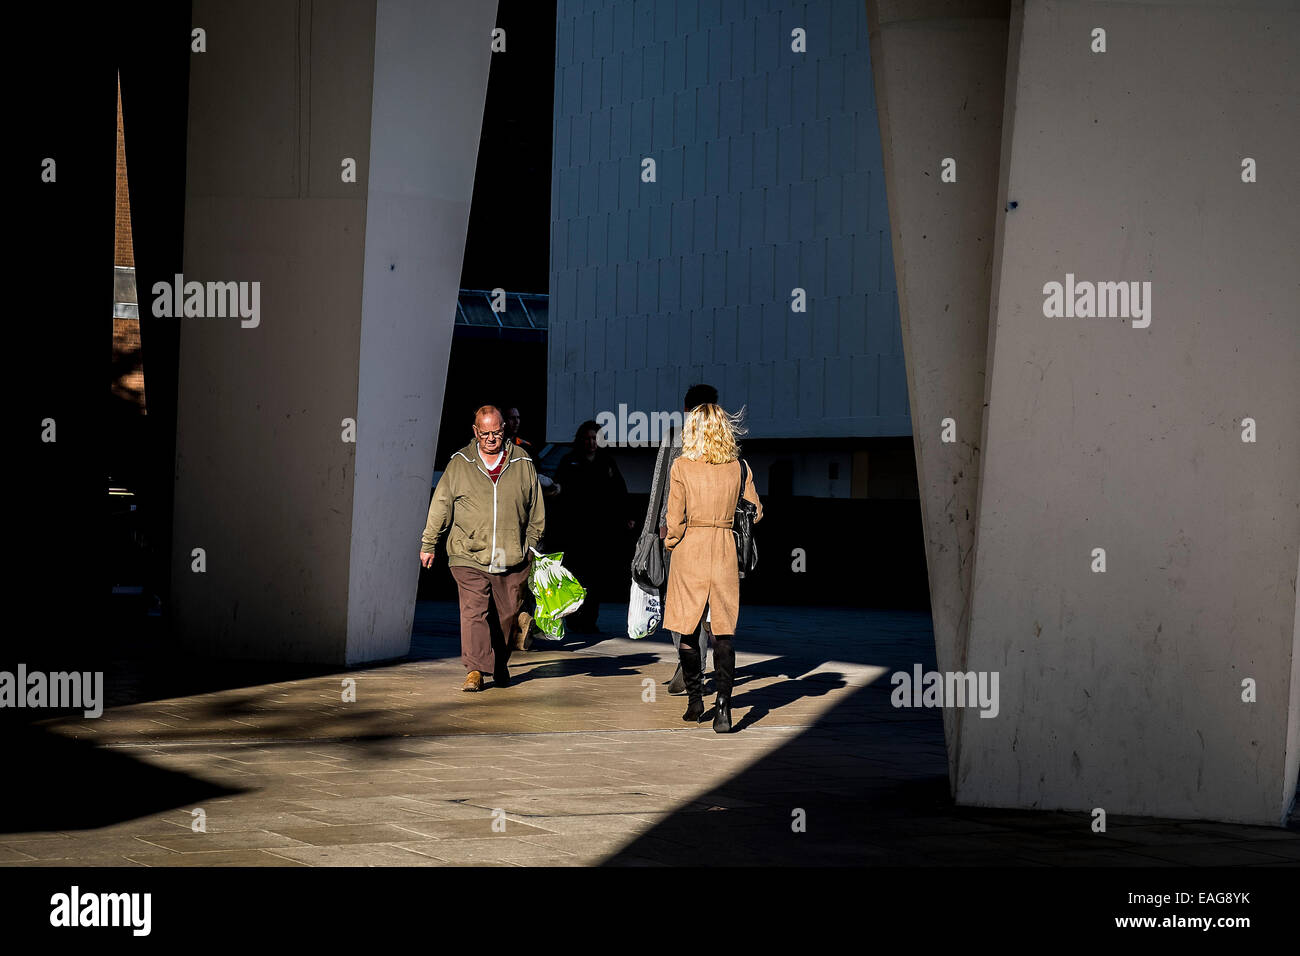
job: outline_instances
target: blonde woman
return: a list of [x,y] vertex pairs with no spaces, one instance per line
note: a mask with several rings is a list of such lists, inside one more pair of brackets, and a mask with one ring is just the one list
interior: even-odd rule
[[[733,520],[742,487],[737,435],[745,433],[739,424],[742,413],[732,416],[716,404],[702,404],[689,411],[683,429],[681,455],[671,464],[665,547],[671,554],[662,626],[676,634],[689,703],[683,721],[701,722],[704,714],[700,642],[701,625],[712,633],[717,694],[713,727],[718,734],[731,732],[730,700],[735,668],[733,637],[736,628],[739,602],[739,578]],[[762,506],[754,486],[752,472],[746,467],[745,497],[757,506],[756,522],[762,518]]]

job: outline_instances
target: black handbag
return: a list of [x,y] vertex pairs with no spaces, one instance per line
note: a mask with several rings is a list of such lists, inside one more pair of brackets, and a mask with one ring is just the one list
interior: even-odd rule
[[747,482],[747,464],[741,459],[741,479],[740,492],[733,521],[733,533],[736,541],[739,575],[742,579],[747,572],[751,572],[756,569],[758,558],[757,546],[753,536],[753,527],[758,507],[743,496]]
[[632,579],[646,592],[661,590],[666,584],[666,566],[663,543],[659,536],[659,516],[663,497],[666,492],[666,463],[671,451],[671,442],[662,446],[656,461],[646,515],[641,534],[637,542],[631,567]]
[[662,542],[658,536],[658,527],[657,522],[649,528],[649,533],[643,533],[639,538],[635,549],[632,567],[632,579],[645,590],[652,591],[662,589],[666,582],[666,575]]

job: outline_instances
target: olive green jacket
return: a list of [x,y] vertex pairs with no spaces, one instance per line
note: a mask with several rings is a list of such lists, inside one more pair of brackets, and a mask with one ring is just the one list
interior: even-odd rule
[[503,450],[509,457],[495,484],[491,479],[479,455],[476,441],[471,441],[466,447],[454,453],[435,489],[422,538],[422,552],[433,553],[445,533],[448,565],[478,568],[490,572],[503,572],[527,561],[531,549],[539,544],[545,527],[545,506],[534,463],[524,448],[514,444],[505,445]]

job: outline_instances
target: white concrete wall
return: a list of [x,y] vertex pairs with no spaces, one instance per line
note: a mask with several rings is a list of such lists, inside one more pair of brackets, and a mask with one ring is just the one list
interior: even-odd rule
[[[1000,212],[988,356],[988,384],[967,668],[1000,672],[1001,711],[997,719],[966,718],[961,734],[956,798],[966,804],[1075,809],[1278,824],[1296,789],[1296,569],[1300,530],[1300,283],[1300,190],[1291,168],[1300,146],[1300,13],[1292,3],[1024,2],[1012,10],[1000,194],[1017,208]],[[1150,327],[1118,319],[1044,317],[1044,285],[1069,273],[1081,280],[1152,282]],[[1242,157],[1258,160],[1259,182],[1241,182]],[[1095,27],[1107,30],[1108,53],[1089,52]],[[1241,419],[1258,421],[1258,442],[1241,442]],[[1090,571],[1094,547],[1106,549],[1106,573]],[[1258,702],[1241,701],[1245,677],[1258,682]]]
[[[309,20],[295,3],[216,3],[197,0],[192,22],[207,32],[207,52],[191,54],[184,267],[186,280],[260,281],[262,318],[257,328],[242,328],[238,319],[186,318],[180,321],[173,585],[174,622],[178,639],[190,649],[227,656],[340,661],[344,654],[354,446],[340,442],[339,420],[356,407],[357,366],[355,349],[338,346],[359,341],[374,4],[315,3]],[[343,184],[337,174],[342,154],[359,157],[359,183]],[[206,549],[207,572],[192,573],[190,553],[195,546]]]
[[378,0],[359,374],[357,466],[353,502],[347,629],[348,663],[399,656],[408,650],[420,567],[418,558],[438,435],[491,56],[489,41],[496,14],[496,0],[466,4],[459,0]]
[[[208,52],[192,55],[184,270],[187,280],[261,281],[261,323],[242,329],[237,319],[186,318],[181,321],[173,583],[176,637],[189,648],[223,656],[341,663],[397,656],[407,650],[418,574],[418,542],[425,515],[486,85],[494,2],[231,2],[195,2],[193,23],[206,29]],[[345,156],[357,160],[357,183],[344,183],[339,173]],[[207,572],[190,572],[193,547],[207,550]],[[357,444],[342,441],[342,419],[357,419]]]
[[[868,0],[867,11],[882,137],[892,239],[924,530],[937,664],[942,671],[964,670],[966,623],[973,552],[985,381],[984,376],[1007,43],[1009,0],[929,0]],[[958,725],[964,711],[943,710],[951,771],[956,767]],[[944,160],[955,160],[955,182],[941,181]],[[942,441],[945,419],[952,419],[954,442]]]

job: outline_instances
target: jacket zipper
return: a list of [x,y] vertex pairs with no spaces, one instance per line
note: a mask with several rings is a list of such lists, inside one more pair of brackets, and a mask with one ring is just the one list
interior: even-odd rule
[[[489,568],[489,572],[497,570],[496,566],[497,546],[497,482],[493,482],[493,520],[492,549]],[[503,464],[502,471],[498,476],[498,482],[506,467]]]
[[[495,560],[497,553],[497,486],[511,460],[512,446],[503,447],[502,454],[506,457],[496,481],[493,482],[493,526],[492,557],[490,563],[490,570],[495,567]],[[504,565],[500,570],[505,571]]]
[[[498,476],[497,482],[492,482],[493,488],[493,526],[491,552],[489,566],[489,573],[497,570],[496,566],[497,546],[497,484],[511,461],[508,447],[503,447],[502,454],[506,456],[502,469]],[[491,481],[491,477],[481,466],[481,457],[476,451],[476,457],[480,457],[480,462],[475,462],[475,467]]]

